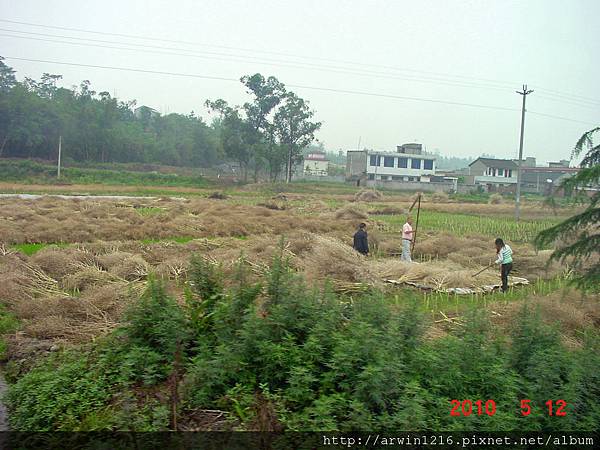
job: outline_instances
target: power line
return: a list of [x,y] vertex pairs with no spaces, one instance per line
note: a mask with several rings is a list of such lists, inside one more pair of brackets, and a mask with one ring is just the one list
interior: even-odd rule
[[[487,105],[457,102],[443,100],[385,94],[362,91],[349,90],[303,85],[289,84],[285,85],[289,87],[352,94],[379,97],[408,100],[472,107],[508,111],[517,111],[517,109]],[[143,69],[132,68],[112,66],[106,66],[80,63],[76,63],[57,61],[18,57],[4,56],[5,59],[54,64],[80,67],[97,68],[124,71],[129,71],[154,74],[198,78],[221,80],[228,81],[240,81],[236,78],[232,78],[208,76],[188,73],[174,72]]]
[[[83,46],[91,46],[101,48],[135,51],[149,53],[209,59],[221,61],[233,61],[265,64],[274,66],[305,69],[308,67],[289,64],[286,60],[282,63],[277,63],[269,62],[274,60],[254,59],[254,58],[242,55],[230,55],[225,53],[209,52],[200,52],[212,56],[206,56],[202,54],[197,54],[189,50],[149,45],[125,43],[123,44],[128,45],[143,47],[144,49],[111,46],[85,43],[81,42],[74,42],[37,38],[26,36],[17,36],[0,34],[0,36],[64,44]],[[358,72],[354,71],[330,69],[326,66],[321,66],[313,64],[308,65],[317,66],[313,69],[328,72],[393,79],[453,86],[495,90],[499,90],[504,91],[504,89],[492,87],[450,82],[429,78],[423,78],[392,76],[371,71],[364,71]],[[117,43],[119,42],[94,39],[65,36],[59,36],[42,33],[25,32],[17,30],[9,30],[0,28],[0,31],[6,31],[43,36],[57,37],[103,43]],[[596,109],[600,104],[583,103],[579,101],[565,100],[548,96],[541,95],[540,98],[556,102],[572,104],[576,106]],[[152,50],[145,50],[145,48],[154,49],[180,50],[188,53],[167,52]],[[213,56],[215,55],[225,56],[225,58]]]
[[[339,60],[311,56],[297,55],[281,52],[268,51],[259,49],[254,49],[202,43],[198,42],[179,40],[152,37],[119,33],[113,33],[69,27],[65,27],[49,25],[5,19],[0,19],[1,22],[44,28],[95,34],[107,36],[112,36],[129,38],[159,42],[165,42],[188,45],[218,48],[232,50],[261,53],[303,59],[330,62],[355,66],[365,64],[360,62]],[[420,70],[416,69],[385,65],[372,65],[370,66],[393,70],[443,76],[468,80],[473,80],[502,85],[508,88],[514,86],[515,82],[504,81],[482,78],[470,77],[462,75],[455,75],[446,73]]]
[[[296,68],[305,70],[309,68],[313,70],[344,74],[418,82],[461,87],[506,91],[509,89],[492,86],[480,85],[474,83],[424,77],[402,76],[361,69],[350,70],[337,66],[328,66],[306,63],[299,66],[297,62],[270,60],[272,59],[257,59],[250,56],[211,52],[195,52],[190,50],[165,47],[151,46],[141,44],[123,43],[118,42],[65,36],[58,36],[41,33],[32,33],[15,30],[8,30],[0,28],[0,31],[6,31],[38,35],[82,40],[96,42],[135,46],[140,46],[146,48],[154,48],[184,51],[188,53],[169,52],[122,47],[76,42],[37,38],[28,36],[20,36],[0,34],[0,36],[22,39],[73,45],[134,51],[167,55],[191,57],[224,61],[231,61],[257,63],[280,67]],[[218,55],[216,56],[205,56],[207,55]]]
[[569,100],[561,98],[554,98],[549,96],[543,95],[537,95],[536,98],[540,98],[545,100],[559,103],[572,105],[585,108],[596,109],[600,109],[600,104],[586,103],[578,101],[573,100]]
[[[159,42],[165,42],[189,45],[259,53],[275,55],[308,60],[331,62],[348,65],[356,66],[365,64],[355,61],[348,61],[310,56],[289,54],[288,53],[238,47],[227,46],[190,41],[169,39],[144,36],[120,33],[114,33],[70,27],[64,27],[21,21],[6,19],[0,19],[0,22],[43,28],[71,31],[108,36],[113,36]],[[426,71],[408,68],[402,68],[395,66],[370,64],[370,66],[396,71],[417,73],[455,78],[466,80],[482,81],[488,84],[493,84],[487,88],[498,89],[502,87],[511,88],[517,83],[513,81],[498,80],[457,75],[440,72]],[[590,98],[570,93],[563,93],[553,90],[538,87],[538,91],[544,91],[548,94],[567,98],[571,100],[579,99],[582,101],[591,102],[595,104],[600,104],[600,100]],[[143,45],[137,44],[127,43],[126,45]],[[458,80],[446,80],[450,81],[461,82]]]
[[596,123],[572,119],[561,116],[552,115],[533,111],[527,109],[527,112],[531,114],[547,117],[557,119],[578,123],[589,125],[597,125]]
[[[478,104],[457,102],[443,100],[378,93],[372,92],[340,89],[297,84],[286,84],[288,87],[311,90],[329,92],[395,99],[452,105],[494,110],[507,111],[520,111],[516,108],[512,108]],[[78,67],[97,68],[102,69],[143,73],[213,80],[239,82],[239,78],[233,78],[175,72],[123,67],[109,66],[48,60],[7,56],[4,56],[5,59],[44,63]],[[589,125],[594,125],[596,123],[580,121],[564,117],[535,112],[527,110],[532,114]]]
[[547,93],[547,95],[552,95],[560,97],[571,98],[581,99],[583,101],[587,101],[592,102],[598,104],[600,104],[600,100],[590,98],[570,93],[565,93],[567,92],[562,93],[558,91],[546,89],[544,88],[536,88],[539,90]]
[[4,59],[46,63],[80,67],[97,68],[124,71],[129,71],[142,73],[157,74],[175,76],[181,76],[195,78],[207,79],[225,81],[234,81],[238,82],[239,78],[230,78],[204,75],[188,74],[173,72],[151,70],[132,68],[127,68],[111,66],[104,66],[80,63],[75,63],[65,62],[46,60],[34,59],[18,57],[4,56]]

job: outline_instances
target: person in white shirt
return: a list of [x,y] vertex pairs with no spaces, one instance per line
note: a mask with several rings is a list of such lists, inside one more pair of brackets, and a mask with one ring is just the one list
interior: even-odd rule
[[505,292],[508,290],[508,275],[512,269],[513,263],[512,255],[513,253],[511,247],[507,244],[504,243],[503,239],[497,238],[495,242],[497,257],[495,263],[500,264],[501,269],[502,291]]
[[401,260],[405,261],[412,262],[411,255],[411,247],[413,236],[412,222],[412,218],[408,215],[406,222],[403,226],[402,231],[402,251]]

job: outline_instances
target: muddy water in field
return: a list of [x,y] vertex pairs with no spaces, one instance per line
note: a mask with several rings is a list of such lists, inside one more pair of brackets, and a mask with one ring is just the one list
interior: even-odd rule
[[[62,195],[46,194],[42,195],[32,194],[0,194],[0,198],[15,198],[33,200],[50,197],[65,199],[84,199],[107,200],[146,199],[156,199],[157,197],[129,196],[98,195],[85,194],[79,195]],[[184,198],[176,197],[168,197],[172,200],[184,200]]]

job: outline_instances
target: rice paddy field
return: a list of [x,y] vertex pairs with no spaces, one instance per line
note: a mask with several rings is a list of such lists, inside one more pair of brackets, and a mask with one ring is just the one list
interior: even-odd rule
[[[295,269],[312,283],[332,282],[339,292],[350,294],[372,287],[395,291],[385,280],[418,282],[434,288],[471,287],[498,284],[497,270],[491,269],[475,277],[471,275],[489,264],[495,256],[493,241],[498,235],[509,241],[515,252],[514,275],[528,279],[532,284],[525,291],[536,290],[539,283],[556,283],[569,273],[569,268],[556,263],[547,264],[551,249],[535,251],[530,243],[538,232],[559,222],[561,215],[555,215],[540,203],[526,203],[523,209],[524,220],[515,222],[511,204],[494,205],[452,202],[446,197],[423,196],[413,257],[417,264],[409,264],[399,260],[401,245],[400,230],[415,194],[374,193],[323,193],[323,186],[307,192],[278,193],[253,190],[251,186],[223,192],[199,191],[195,196],[115,199],[63,198],[47,195],[36,199],[0,198],[0,268],[4,282],[0,289],[1,300],[24,321],[22,332],[30,339],[68,339],[79,332],[73,328],[72,319],[49,308],[54,328],[45,330],[36,316],[22,311],[36,301],[41,309],[46,298],[93,299],[100,293],[112,292],[115,302],[133,288],[140,289],[149,274],[154,273],[168,280],[174,292],[182,295],[182,285],[191,255],[200,252],[231,275],[236,263],[243,258],[257,276],[266,271],[281,242]],[[457,315],[467,304],[481,301],[477,295],[450,300],[442,294],[419,292],[424,308],[431,312],[435,323],[447,308]],[[352,250],[352,237],[358,222],[368,223],[371,256],[365,258]],[[485,295],[485,302],[493,302],[497,294]],[[111,325],[118,324],[118,316],[109,316]],[[26,306],[21,305],[22,298],[30,298]],[[558,211],[564,217],[570,210]]]
[[[330,194],[325,186],[304,186],[281,193],[253,185],[224,191],[200,190],[177,192],[177,196],[135,197],[126,199],[64,198],[47,195],[34,199],[0,197],[0,330],[3,334],[0,350],[14,378],[27,371],[38,358],[63,348],[94,342],[123,324],[125,309],[137,302],[152,277],[164,280],[169,294],[182,304],[186,302],[191,257],[198,254],[223,273],[223,284],[234,285],[240,264],[247,268],[250,280],[259,281],[268,273],[275,256],[281,253],[295,271],[318,289],[328,286],[347,302],[373,289],[382,292],[390,305],[399,307],[413,300],[428,319],[427,339],[436,339],[461,326],[464,315],[474,307],[481,308],[500,329],[511,325],[524,301],[537,306],[548,323],[560,323],[562,340],[574,349],[583,345],[581,329],[600,326],[599,297],[584,296],[568,286],[570,266],[548,261],[552,249],[536,251],[531,243],[537,233],[576,211],[567,207],[554,212],[539,202],[524,202],[522,222],[514,222],[512,204],[477,204],[425,195],[421,207],[412,264],[400,261],[401,241],[400,230],[415,194],[357,192],[346,187]],[[529,285],[512,288],[508,293],[474,293],[462,296],[445,293],[446,288],[473,288],[499,284],[498,269],[491,269],[473,277],[495,258],[493,240],[502,236],[514,248],[514,276],[528,279]],[[367,222],[371,252],[367,258],[352,250],[352,237],[359,222]],[[416,289],[405,281],[430,287],[426,290]]]

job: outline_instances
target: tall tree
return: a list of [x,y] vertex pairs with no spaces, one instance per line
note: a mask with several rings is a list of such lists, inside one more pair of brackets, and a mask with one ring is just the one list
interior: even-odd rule
[[[558,247],[551,256],[552,259],[563,261],[572,260],[578,273],[574,279],[575,284],[583,289],[600,291],[600,191],[595,191],[591,197],[581,196],[587,203],[587,208],[581,213],[571,217],[555,226],[541,232],[536,238],[535,242],[538,248],[555,243]],[[580,164],[581,170],[575,175],[563,181],[558,188],[566,192],[571,191],[576,193],[583,188],[591,186],[599,187],[600,183],[600,145],[594,145],[593,138],[595,134],[600,132],[600,126],[582,134],[573,151],[571,158],[578,156],[585,150],[587,150]]]
[[269,119],[275,109],[280,103],[284,97],[286,92],[285,86],[273,76],[266,78],[260,73],[252,75],[247,75],[241,78],[241,82],[246,86],[247,92],[253,96],[252,102],[247,102],[242,106],[250,129],[247,136],[247,143],[251,148],[251,157],[254,168],[254,181],[257,182],[259,169],[264,165],[263,161],[267,162],[271,172],[276,168],[277,148],[273,146],[272,135],[272,124]]
[[8,66],[4,62],[4,58],[0,55],[0,92],[3,93],[9,92],[17,83],[14,69]]
[[240,114],[239,108],[229,106],[226,101],[219,99],[215,101],[207,100],[205,104],[210,110],[220,114],[219,127],[221,145],[226,156],[232,159],[238,163],[243,174],[244,181],[247,181],[248,171],[248,166],[252,156],[251,146],[253,130],[247,121]]
[[274,124],[275,132],[279,139],[280,144],[284,146],[287,154],[286,163],[286,182],[290,182],[292,177],[293,167],[302,157],[302,149],[313,142],[315,132],[322,126],[321,122],[311,122],[314,113],[305,101],[292,92],[288,92],[285,97],[284,103],[280,106],[274,117]]

